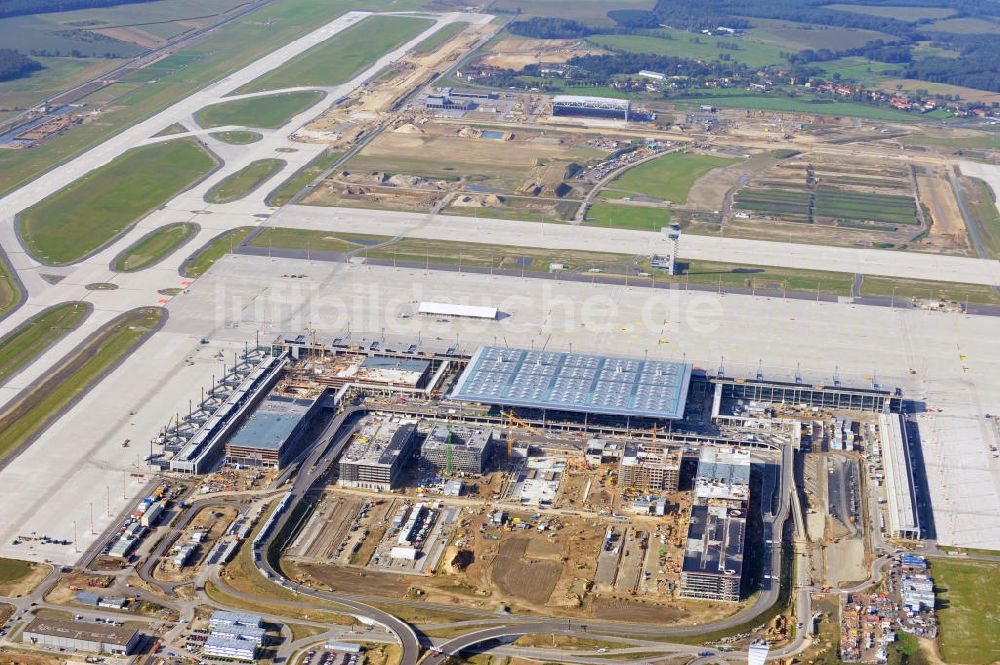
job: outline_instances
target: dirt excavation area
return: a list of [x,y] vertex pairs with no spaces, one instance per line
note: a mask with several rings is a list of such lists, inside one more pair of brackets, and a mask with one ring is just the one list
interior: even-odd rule
[[971,247],[964,220],[947,173],[947,169],[926,167],[918,171],[916,178],[920,203],[924,207],[925,215],[929,213],[933,221],[928,236],[923,244],[938,253],[966,255],[971,251]]
[[[683,526],[671,518],[634,518],[612,528],[614,539],[607,540],[610,517],[552,508],[527,511],[488,510],[476,501],[463,498],[432,500],[400,496],[388,497],[341,490],[328,491],[287,551],[283,564],[293,579],[322,589],[395,599],[419,599],[426,602],[492,611],[501,606],[516,611],[613,620],[682,623],[702,622],[730,615],[738,609],[737,605],[676,599],[676,584],[657,584],[657,567],[673,571],[679,560],[674,537]],[[394,515],[421,504],[440,515],[415,566],[391,557],[389,550],[398,544],[399,529],[391,525]],[[588,505],[620,505],[617,493],[598,486],[597,480],[586,501]],[[569,506],[565,493],[560,493],[559,505]],[[577,482],[570,488],[579,503]],[[491,485],[476,491],[489,493]]]
[[572,58],[582,56],[608,54],[606,50],[595,47],[582,40],[568,39],[535,39],[512,36],[497,41],[489,47],[477,64],[506,69],[520,70],[527,65],[545,63],[564,63]]
[[343,149],[385,120],[401,101],[413,91],[429,83],[435,75],[453,66],[458,59],[497,31],[498,25],[487,24],[483,25],[469,25],[434,49],[425,53],[411,52],[393,64],[382,76],[354,92],[341,103],[337,104],[293,135],[295,139],[305,142],[329,143],[333,149]]

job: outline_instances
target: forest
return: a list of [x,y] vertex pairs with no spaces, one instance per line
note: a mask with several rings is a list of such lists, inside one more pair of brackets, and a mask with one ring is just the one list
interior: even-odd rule
[[99,8],[128,4],[135,4],[153,1],[156,0],[0,0],[0,18],[23,15],[47,13],[84,9]]
[[42,69],[42,65],[37,61],[15,50],[6,48],[0,48],[0,81],[4,81],[18,78],[26,75],[38,70]]

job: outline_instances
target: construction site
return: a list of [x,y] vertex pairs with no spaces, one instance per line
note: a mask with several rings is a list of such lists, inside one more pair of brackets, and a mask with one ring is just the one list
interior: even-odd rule
[[[782,541],[792,454],[804,455],[803,509],[815,548],[813,578],[833,589],[863,577],[871,529],[861,483],[859,460],[877,439],[878,414],[901,410],[901,396],[883,390],[726,379],[680,363],[484,346],[467,355],[431,340],[362,340],[354,335],[280,334],[272,344],[243,354],[259,367],[281,368],[264,384],[253,364],[233,393],[242,396],[242,412],[255,415],[279,394],[316,405],[314,419],[289,461],[330,439],[330,420],[344,421],[335,437],[337,456],[322,478],[322,491],[311,496],[310,513],[284,551],[284,562],[299,582],[346,592],[359,589],[390,599],[414,598],[486,608],[496,604],[568,616],[684,622],[729,616],[755,591],[778,580],[770,543]],[[196,517],[177,538],[156,576],[174,582],[190,574],[174,562],[201,538],[207,544],[189,561],[196,566],[237,515],[225,513],[208,529]],[[205,455],[224,470],[242,466],[228,455]],[[236,422],[218,428],[238,434],[247,427]],[[165,430],[164,441],[177,437],[185,425]],[[233,446],[223,436],[214,444],[220,452]]]

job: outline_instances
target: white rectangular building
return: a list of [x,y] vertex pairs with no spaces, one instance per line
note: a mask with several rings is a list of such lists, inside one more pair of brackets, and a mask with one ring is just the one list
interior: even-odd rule
[[220,658],[247,661],[252,661],[256,660],[259,647],[252,641],[233,639],[229,639],[212,635],[205,642],[203,648],[203,655]]
[[908,442],[902,414],[882,413],[879,417],[879,434],[885,475],[888,513],[887,518],[889,534],[895,538],[920,538],[920,526],[915,504],[915,491]]
[[498,308],[490,307],[462,305],[424,301],[419,304],[418,313],[420,314],[440,316],[451,316],[489,320],[496,320],[498,317]]

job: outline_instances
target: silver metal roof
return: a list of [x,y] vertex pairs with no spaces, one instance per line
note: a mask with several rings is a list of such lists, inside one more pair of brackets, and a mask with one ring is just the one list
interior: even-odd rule
[[455,400],[499,405],[550,409],[611,415],[626,415],[670,419],[682,419],[691,375],[691,365],[674,362],[485,346],[478,349],[459,378],[451,395]]

